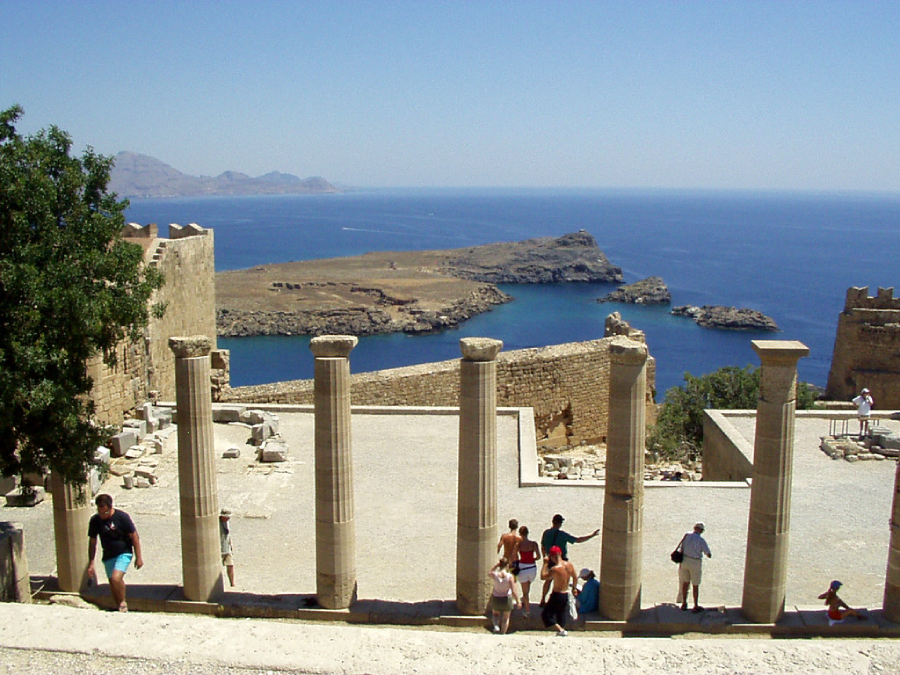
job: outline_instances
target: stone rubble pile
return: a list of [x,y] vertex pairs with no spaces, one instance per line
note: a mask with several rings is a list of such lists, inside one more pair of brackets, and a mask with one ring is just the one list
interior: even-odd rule
[[[606,480],[606,462],[605,453],[599,454],[545,454],[538,457],[538,476],[559,480]],[[689,467],[678,463],[667,464],[647,464],[645,468],[644,481],[677,481],[686,482],[702,480],[702,468],[700,463],[692,463]]]
[[[158,484],[159,480],[156,470],[160,461],[156,455],[162,454],[165,441],[177,429],[173,423],[174,411],[170,408],[154,406],[148,403],[137,410],[137,418],[126,420],[123,424],[123,430],[112,438],[111,447],[98,449],[98,459],[107,466],[110,474],[121,477],[125,488],[148,488]],[[247,409],[241,405],[213,409],[213,422],[243,425],[250,431],[250,443],[257,447],[257,460],[263,463],[286,462],[288,453],[288,444],[280,435],[280,423],[277,415],[266,411]],[[240,446],[231,446],[221,454],[223,458],[239,458],[242,452]],[[92,477],[92,487],[95,495],[102,481],[100,471],[95,469],[96,477]]]
[[[139,488],[145,489],[157,484],[159,480],[156,470],[160,462],[158,455],[162,454],[166,440],[177,430],[173,423],[174,411],[169,408],[146,403],[136,410],[136,418],[125,420],[122,431],[111,438],[110,447],[97,450],[106,457],[100,461],[106,465],[109,473],[123,478],[123,485],[126,489]],[[92,491],[95,495],[101,484],[99,470],[95,468],[97,479],[95,484],[92,476]]]
[[870,460],[881,461],[887,458],[900,458],[900,434],[892,433],[890,429],[879,427],[872,428],[869,435],[856,440],[852,437],[838,437],[828,436],[822,437],[820,447],[823,452],[834,460],[843,459],[849,462],[866,461]]

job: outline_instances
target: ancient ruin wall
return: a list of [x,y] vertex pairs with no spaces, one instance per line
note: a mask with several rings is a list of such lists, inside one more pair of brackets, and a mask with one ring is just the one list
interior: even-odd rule
[[151,392],[158,392],[161,399],[173,400],[175,396],[174,358],[168,346],[170,336],[203,334],[210,337],[215,348],[216,332],[215,317],[214,232],[193,224],[183,227],[176,224],[170,225],[168,239],[159,239],[156,224],[144,226],[128,224],[123,233],[126,239],[143,246],[145,263],[159,269],[165,278],[165,285],[151,298],[151,303],[162,302],[167,309],[161,319],[151,318],[142,340],[119,346],[117,366],[107,368],[98,356],[88,364],[88,372],[94,380],[93,398],[98,421],[117,425],[137,406],[151,398]]
[[900,298],[893,298],[893,288],[879,288],[875,298],[868,295],[868,287],[851,287],[847,292],[844,310],[839,316],[832,361],[826,392],[827,397],[836,400],[850,400],[864,387],[870,388],[877,409],[900,409]]
[[[497,405],[503,407],[533,407],[539,443],[556,446],[582,442],[604,441],[606,437],[609,400],[609,338],[537,348],[502,352],[497,357]],[[351,375],[351,396],[353,405],[440,406],[457,406],[459,394],[459,360],[453,360],[401,368]],[[313,380],[297,380],[266,385],[233,388],[223,392],[220,401],[253,403],[313,404]],[[655,421],[655,406],[652,400],[655,378],[655,362],[650,358],[647,369],[648,385],[648,421]]]

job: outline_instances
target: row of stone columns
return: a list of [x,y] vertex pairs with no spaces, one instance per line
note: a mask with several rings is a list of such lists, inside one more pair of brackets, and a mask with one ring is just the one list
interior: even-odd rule
[[[797,373],[797,361],[810,351],[800,342],[759,340],[751,344],[761,360],[762,373],[757,415],[742,611],[747,618],[758,623],[774,623],[783,616],[787,570]],[[630,620],[640,612],[646,393],[646,345],[618,335],[610,343],[610,404],[600,580],[600,612],[611,620]],[[312,339],[310,347],[314,355],[317,601],[330,609],[348,608],[357,597],[351,430],[349,354],[358,342],[353,336],[325,336]],[[496,359],[503,342],[486,338],[461,339],[457,548],[457,606],[465,614],[482,614],[490,600],[491,584],[486,575],[494,560],[497,529]],[[169,340],[176,359],[176,401],[178,408],[178,461],[184,594],[189,600],[212,601],[223,593],[218,534],[218,512],[209,374],[210,339],[200,336]],[[91,511],[82,486],[68,486],[53,476],[52,484],[59,584],[63,590],[78,591],[83,585],[87,559],[84,537]],[[900,467],[898,463],[883,613],[889,620],[900,622]]]

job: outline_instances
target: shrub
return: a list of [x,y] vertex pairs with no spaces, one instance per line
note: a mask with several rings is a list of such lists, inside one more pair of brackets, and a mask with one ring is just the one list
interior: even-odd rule
[[[685,385],[669,389],[659,410],[656,425],[651,429],[647,439],[647,449],[651,462],[660,460],[688,462],[700,459],[703,436],[703,410],[708,409],[756,409],[759,393],[761,370],[749,365],[743,368],[729,366],[700,377],[684,374]],[[797,409],[806,409],[812,407],[816,398],[815,391],[804,383],[797,383]]]

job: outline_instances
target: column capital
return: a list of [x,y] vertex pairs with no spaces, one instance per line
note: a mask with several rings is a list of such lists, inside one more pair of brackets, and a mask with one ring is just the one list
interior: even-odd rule
[[352,350],[358,343],[358,339],[356,336],[344,335],[325,335],[312,338],[310,342],[310,348],[316,358],[347,358]]
[[463,359],[467,361],[483,362],[495,360],[503,345],[502,341],[490,338],[478,337],[470,337],[468,338],[463,338],[459,341]]
[[754,340],[750,343],[763,364],[776,366],[780,365],[787,366],[795,365],[798,360],[809,355],[809,349],[803,342],[784,340]]
[[174,353],[176,357],[186,358],[201,357],[209,355],[211,348],[211,342],[210,338],[204,335],[196,335],[194,336],[170,337],[168,343],[170,348]]
[[609,348],[610,358],[612,362],[623,365],[639,365],[645,362],[648,356],[648,350],[645,343],[633,340],[623,336],[614,336],[611,340]]

